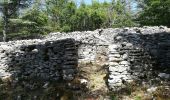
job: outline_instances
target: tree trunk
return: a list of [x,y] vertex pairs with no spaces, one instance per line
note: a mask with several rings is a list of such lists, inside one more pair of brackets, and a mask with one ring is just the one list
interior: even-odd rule
[[6,42],[6,32],[7,31],[3,30],[3,41]]
[[7,19],[5,15],[3,18],[4,23],[3,32],[3,41],[6,42],[7,40]]

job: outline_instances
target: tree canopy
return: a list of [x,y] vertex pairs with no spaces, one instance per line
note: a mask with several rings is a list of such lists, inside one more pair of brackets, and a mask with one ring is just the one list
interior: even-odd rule
[[3,34],[4,40],[16,38],[20,37],[24,37],[37,36],[42,34],[46,34],[50,32],[58,31],[62,32],[81,31],[93,30],[101,28],[109,28],[124,27],[128,27],[148,25],[163,25],[170,26],[170,0],[112,0],[112,2],[99,2],[96,0],[92,0],[92,4],[87,4],[82,0],[79,5],[73,0],[0,0],[1,22],[0,27],[0,34]]
[[170,26],[170,0],[144,0],[144,2],[143,2],[145,6],[143,6],[143,10],[139,13],[139,15],[138,19],[141,25],[161,25]]

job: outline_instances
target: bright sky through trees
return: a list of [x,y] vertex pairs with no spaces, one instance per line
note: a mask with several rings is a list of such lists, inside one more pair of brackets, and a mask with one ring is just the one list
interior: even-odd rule
[[[92,0],[85,0],[83,1],[87,4],[91,4]],[[107,1],[105,2],[111,2],[111,0],[95,0],[101,2]],[[82,0],[77,0],[75,1],[79,4]]]

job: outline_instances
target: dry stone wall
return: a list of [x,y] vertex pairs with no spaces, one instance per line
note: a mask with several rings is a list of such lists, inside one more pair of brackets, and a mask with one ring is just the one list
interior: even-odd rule
[[[0,43],[0,59],[1,57],[0,64],[0,77],[1,81],[9,79],[11,80],[7,80],[11,83],[11,87],[13,94],[17,93],[11,98],[16,98],[16,100],[20,100],[20,96],[25,92],[22,91],[26,91],[27,96],[31,94],[27,93],[28,92],[32,92],[36,90],[38,90],[45,89],[49,87],[49,84],[58,83],[68,85],[67,82],[69,83],[72,79],[73,80],[77,72],[78,60],[78,52],[77,48],[75,44],[76,43],[74,39],[64,39],[60,40],[53,41],[39,40],[31,40],[17,41],[13,41],[6,43]],[[15,90],[19,87],[20,87],[22,92],[18,93],[19,91]],[[2,99],[1,92],[4,92],[5,90],[0,92],[0,99]],[[38,96],[42,93],[37,93]],[[27,100],[30,97],[26,97]],[[34,96],[36,93],[32,95]]]
[[111,45],[109,45],[110,50],[109,57],[109,69],[110,73],[108,81],[108,83],[111,89],[117,89],[117,85],[119,87],[123,85],[127,85],[125,84],[132,81],[138,81],[141,83],[146,82],[150,84],[150,85],[154,85],[155,83],[160,84],[161,80],[166,78],[168,80],[170,79],[169,74],[169,45],[169,39],[170,35],[168,29],[166,29],[162,27],[145,27],[143,28],[130,29],[126,28],[121,32],[114,37],[114,43]]
[[[51,33],[47,36],[42,39],[27,40],[4,42],[0,42],[0,79],[8,76],[12,77],[13,84],[18,82],[24,86],[30,89],[36,87],[35,81],[39,80],[45,82],[40,87],[51,81],[69,81],[73,80],[78,71],[77,67],[79,63],[90,62],[95,62],[99,58],[100,52],[107,56],[107,60],[104,65],[107,66],[109,76],[106,82],[111,90],[114,90],[128,82],[134,81],[134,80],[156,82],[163,78],[170,79],[170,72],[169,74],[170,67],[170,38],[169,29],[165,27],[161,26],[160,27],[156,26],[157,27],[148,27],[136,28],[138,27],[130,28],[100,29],[93,31],[80,32],[64,33]],[[35,80],[32,82],[27,82],[30,80]]]

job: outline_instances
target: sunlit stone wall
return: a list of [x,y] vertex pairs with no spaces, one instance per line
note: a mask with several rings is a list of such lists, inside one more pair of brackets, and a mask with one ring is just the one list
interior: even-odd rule
[[170,62],[170,38],[169,29],[161,26],[159,27],[148,27],[136,28],[138,27],[130,28],[100,29],[93,31],[80,32],[62,33],[51,33],[43,38],[44,39],[25,40],[18,41],[0,42],[0,78],[3,79],[9,77],[11,78],[11,82],[14,86],[18,83],[29,89],[34,89],[45,86],[49,83],[54,81],[59,82],[64,81],[65,84],[69,86],[70,84],[69,82],[73,80],[79,71],[77,67],[80,63],[95,62],[99,58],[100,52],[107,57],[104,66],[108,66],[102,70],[108,70],[108,77],[105,83],[109,85],[109,89],[114,90],[123,86],[127,86],[125,84],[136,80],[143,82],[143,81],[156,82],[162,79],[170,79]]

